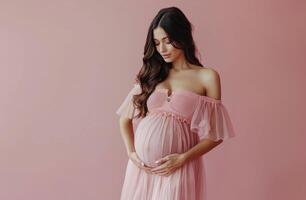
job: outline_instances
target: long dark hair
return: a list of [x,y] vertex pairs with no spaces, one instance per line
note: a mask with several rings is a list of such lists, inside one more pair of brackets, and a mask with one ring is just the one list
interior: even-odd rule
[[147,100],[153,91],[154,91],[157,84],[163,81],[168,77],[170,69],[172,68],[172,63],[165,62],[163,58],[156,49],[153,36],[153,30],[159,27],[163,28],[167,34],[170,41],[173,46],[178,49],[182,49],[185,57],[188,63],[204,67],[203,66],[195,55],[197,51],[192,35],[193,25],[189,21],[184,14],[179,8],[175,7],[168,7],[160,10],[154,18],[149,27],[145,45],[144,48],[143,65],[136,77],[135,82],[141,86],[141,93],[133,96],[133,103],[139,111],[139,113],[136,117],[145,117],[148,111],[147,104]]

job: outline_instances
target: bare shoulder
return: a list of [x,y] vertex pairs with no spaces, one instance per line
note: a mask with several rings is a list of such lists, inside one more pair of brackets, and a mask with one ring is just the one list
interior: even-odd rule
[[220,76],[218,72],[218,71],[213,68],[209,67],[207,67],[205,68],[199,69],[199,76],[200,76],[202,81],[206,82],[209,81],[207,82],[214,81],[218,81],[219,78],[220,80]]
[[209,67],[205,67],[207,68],[200,69],[198,75],[199,73],[199,76],[204,88],[205,88],[208,97],[209,96],[218,99],[222,98],[221,97],[221,83],[220,76],[218,72],[218,71],[213,68]]
[[194,65],[193,68],[197,74],[198,74],[204,79],[214,79],[219,77],[219,74],[214,68],[210,67],[206,67],[198,66]]

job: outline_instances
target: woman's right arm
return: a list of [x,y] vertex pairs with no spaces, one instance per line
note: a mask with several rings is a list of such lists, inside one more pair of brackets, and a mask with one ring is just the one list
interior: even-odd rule
[[128,117],[121,116],[119,120],[120,127],[120,131],[122,139],[123,139],[126,149],[128,157],[130,157],[130,154],[133,152],[135,152],[134,139],[134,133],[133,128],[132,119],[126,118]]
[[147,173],[152,174],[150,170],[153,168],[148,166],[147,166],[138,156],[135,150],[134,141],[134,132],[133,127],[132,120],[126,117],[122,116],[121,116],[119,120],[120,128],[121,135],[123,140],[124,141],[127,152],[127,154],[130,160],[138,167],[146,171]]

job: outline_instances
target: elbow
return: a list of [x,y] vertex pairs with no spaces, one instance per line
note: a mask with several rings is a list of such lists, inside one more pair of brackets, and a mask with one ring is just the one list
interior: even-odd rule
[[132,123],[132,119],[131,119],[127,117],[121,116],[119,119],[119,124],[122,125],[131,124]]

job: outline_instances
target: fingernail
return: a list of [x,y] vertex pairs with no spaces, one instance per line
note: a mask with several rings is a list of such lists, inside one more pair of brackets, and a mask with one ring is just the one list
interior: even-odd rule
[[142,161],[142,166],[144,166],[144,163]]

